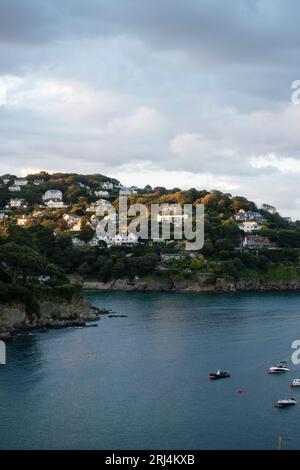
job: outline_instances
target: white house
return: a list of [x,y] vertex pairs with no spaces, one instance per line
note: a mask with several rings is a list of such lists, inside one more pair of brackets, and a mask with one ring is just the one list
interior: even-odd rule
[[132,186],[128,189],[130,189],[132,194],[137,194],[139,188],[136,186]]
[[26,186],[28,184],[28,180],[24,178],[18,178],[14,180],[14,185],[17,186]]
[[63,196],[61,191],[59,190],[49,190],[43,195],[42,199],[45,201],[50,200],[62,200],[62,198]]
[[6,185],[10,183],[10,178],[5,177],[3,178],[2,179],[3,183]]
[[256,249],[267,248],[273,248],[277,245],[271,242],[269,238],[257,235],[247,235],[242,242],[242,248]]
[[121,187],[119,193],[120,196],[127,196],[137,194],[137,190],[134,188]]
[[191,257],[190,254],[182,253],[165,253],[161,254],[161,261],[164,263],[166,263],[173,260],[177,260],[186,259],[187,257]]
[[243,222],[238,225],[240,229],[241,230],[247,233],[249,233],[260,230],[263,227],[255,221],[246,221],[244,222]]
[[63,218],[67,224],[67,226],[72,230],[70,231],[79,232],[81,229],[81,217],[75,214],[65,214],[64,213]]
[[45,202],[46,206],[51,209],[58,209],[66,207],[63,201],[62,200],[54,199],[50,199]]
[[8,187],[8,190],[11,192],[19,192],[21,191],[21,187],[20,186],[12,185]]
[[28,218],[24,215],[23,216],[17,219],[17,225],[20,226],[26,226],[28,222]]
[[76,236],[77,237],[73,237],[72,240],[73,245],[78,246],[97,246],[99,241],[99,238],[97,237],[93,237],[89,242],[85,242],[81,240],[80,239],[80,238]]
[[127,238],[125,237],[124,241],[126,244],[133,245],[138,243],[138,236],[134,235],[136,234],[130,233],[127,236]]
[[97,212],[97,210],[102,211],[105,209],[109,209],[114,207],[113,206],[109,201],[102,199],[100,199],[95,202],[92,203],[86,208],[86,212]]
[[38,277],[38,281],[39,279],[40,284],[44,284],[50,281],[51,279],[51,277],[47,275],[42,275]]
[[263,215],[256,211],[246,211],[242,209],[240,209],[238,213],[234,216],[234,219],[239,222],[251,221],[255,221],[260,222],[264,221],[264,219]]
[[63,218],[65,222],[66,222],[68,227],[71,227],[77,224],[80,219],[80,217],[78,215],[70,213],[67,213],[63,215]]
[[76,246],[86,246],[86,243],[83,241],[78,238],[80,237],[73,237],[72,240],[72,244]]
[[100,199],[96,201],[97,208],[98,207],[112,208],[114,207],[111,202],[108,201],[104,199]]
[[33,179],[33,184],[36,186],[38,186],[44,183],[44,180],[42,179],[35,179],[34,181]]
[[115,246],[130,246],[134,245],[138,243],[138,238],[135,234],[131,233],[127,235],[118,233],[114,236],[97,236],[98,240],[102,240],[106,242],[108,246],[108,247]]
[[11,209],[25,209],[27,208],[27,204],[24,199],[23,199],[13,198],[15,199],[11,199],[7,205],[6,208]]
[[35,218],[41,218],[43,216],[43,212],[39,210],[35,210],[32,214],[32,217]]
[[183,224],[186,218],[187,220],[188,216],[187,214],[180,215],[174,214],[175,215],[170,214],[166,215],[159,215],[161,214],[157,215],[157,221],[163,223],[171,223],[177,226],[179,226]]
[[100,241],[98,237],[94,236],[96,237],[94,237],[88,242],[89,246],[97,246],[99,242]]
[[109,197],[109,192],[107,191],[102,190],[98,190],[94,192],[95,196],[100,197]]
[[79,182],[77,183],[80,188],[85,190],[90,194],[92,194],[90,186],[87,185],[81,182]]
[[79,219],[76,224],[73,225],[70,230],[74,232],[80,232],[82,227],[81,219]]
[[113,187],[113,183],[109,182],[102,182],[104,183],[100,183],[102,184],[100,185],[102,189],[107,190],[113,190],[114,186]]
[[6,217],[5,213],[4,212],[0,212],[0,220],[4,220]]

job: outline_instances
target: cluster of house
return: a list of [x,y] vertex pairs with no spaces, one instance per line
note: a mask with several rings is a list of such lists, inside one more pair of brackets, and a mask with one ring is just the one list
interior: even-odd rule
[[[255,211],[246,211],[242,209],[235,215],[234,219],[238,224],[239,228],[246,234],[243,239],[241,243],[241,248],[248,249],[271,249],[276,247],[276,244],[272,243],[268,237],[257,235],[259,234],[250,234],[259,231],[262,227],[266,220],[263,215],[259,212]],[[274,208],[275,212],[277,210]]]
[[111,203],[108,201],[104,199],[100,199],[95,202],[91,203],[86,209],[86,212],[90,213],[93,212],[97,212],[101,213],[112,208],[113,207]]
[[[128,187],[123,186],[119,183],[115,184],[111,182],[107,181],[103,181],[105,182],[101,183],[99,188],[94,191],[94,195],[97,197],[106,198],[110,197],[113,192],[115,196],[117,193],[121,196],[128,196],[132,195],[137,194],[138,188],[134,186]],[[85,186],[85,188],[91,189],[89,187]],[[81,187],[84,186],[81,183]]]
[[78,236],[72,238],[73,245],[78,246],[98,246],[101,241],[105,242],[108,248],[114,246],[132,246],[138,244],[138,238],[135,234],[131,233],[127,235],[119,233],[113,236],[94,236],[89,242],[85,242],[81,240]]
[[250,211],[245,211],[244,209],[240,209],[238,213],[234,217],[236,221],[240,222],[251,221],[263,222],[265,220],[263,216],[260,212]]
[[5,207],[7,209],[16,210],[20,210],[27,209],[28,207],[28,205],[25,199],[19,198],[12,198]]
[[25,179],[15,179],[13,184],[8,187],[8,190],[11,192],[19,192],[21,191],[21,187],[26,186],[28,183],[29,182]]
[[[120,184],[114,184],[108,181],[104,181],[97,190],[93,191],[95,196],[101,198],[108,198],[112,196],[112,191],[118,192],[120,196],[128,196],[137,194],[138,188],[134,186],[128,187],[123,186]],[[59,209],[65,207],[63,200],[63,195],[61,191],[57,189],[52,189],[47,191],[42,198],[45,206],[51,209]],[[2,181],[5,185],[9,185],[8,190],[13,193],[21,192],[22,189],[29,184],[29,180],[25,178],[15,178],[12,182],[12,178],[6,177],[2,177]],[[10,210],[19,209],[27,209],[28,205],[25,199],[21,198],[11,198],[5,208]],[[38,186],[44,183],[44,179],[36,179],[31,182],[36,186]],[[92,193],[89,187],[82,183],[78,183],[79,186],[88,190]],[[88,212],[93,212],[97,206],[97,203],[96,203],[88,209]]]
[[[26,178],[18,178],[14,179],[13,183],[11,185],[11,180],[8,178],[4,178],[2,179],[4,184],[10,184],[7,189],[11,192],[20,192],[22,188],[23,187],[27,186],[29,182]],[[36,186],[38,186],[44,183],[44,180],[42,179],[34,179],[32,183]]]
[[[64,208],[66,206],[64,205],[62,192],[59,190],[48,190],[43,196],[42,198],[45,206],[49,208],[54,209]],[[25,199],[21,198],[12,198],[8,203],[6,206],[6,209],[27,209],[28,205]]]
[[171,261],[177,261],[187,259],[193,259],[200,258],[204,257],[199,253],[195,254],[194,252],[188,251],[186,252],[181,252],[165,253],[161,253],[160,257],[163,264],[165,264]]
[[[120,233],[114,236],[109,236],[103,237],[97,229],[99,223],[98,216],[103,216],[107,211],[108,215],[103,218],[116,221],[118,216],[113,209],[111,202],[104,198],[109,198],[112,191],[118,190],[120,196],[127,196],[137,194],[138,188],[133,186],[128,188],[119,184],[115,184],[109,181],[105,181],[101,184],[99,189],[95,191],[95,195],[101,198],[90,204],[86,209],[86,213],[93,213],[90,218],[89,224],[95,231],[95,236],[87,243],[91,246],[97,246],[100,240],[106,242],[107,246],[131,246],[138,243],[138,238],[134,234],[124,235]],[[252,233],[260,230],[265,220],[264,216],[260,212],[254,211],[246,211],[242,209],[233,217],[239,227],[245,234],[241,244],[241,248],[252,249],[272,248],[276,246],[268,238]],[[181,212],[179,205],[175,204],[166,204],[162,211],[157,217],[157,221],[171,223],[175,226],[182,224],[187,216]],[[46,207],[49,209],[61,209],[65,207],[62,191],[55,189],[48,189],[42,197],[43,203],[40,207]],[[81,228],[81,217],[73,213],[67,213],[62,216],[68,229],[72,232],[80,232]],[[30,182],[25,178],[15,178],[12,184],[12,179],[8,177],[2,177],[3,184],[11,184],[8,188],[10,192],[18,192]],[[11,198],[5,209],[16,210],[28,209],[28,205],[25,199],[21,198]],[[83,246],[87,244],[76,235],[72,240],[74,245]],[[25,226],[28,221],[27,217],[24,215],[17,219],[18,226]],[[44,183],[44,179],[37,179],[32,182],[37,186]],[[0,221],[6,217],[5,211],[0,214]],[[82,187],[89,188],[82,183],[77,183]]]
[[248,233],[254,232],[259,230],[262,228],[262,224],[266,221],[265,220],[263,216],[260,212],[250,211],[246,211],[242,209],[234,216],[234,220],[237,222],[240,229],[245,232]]

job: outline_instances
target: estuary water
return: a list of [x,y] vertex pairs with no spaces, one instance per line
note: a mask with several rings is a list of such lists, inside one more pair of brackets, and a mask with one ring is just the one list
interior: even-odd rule
[[[291,364],[292,342],[300,337],[300,297],[298,293],[230,294],[126,293],[108,293],[90,292],[85,294],[95,306],[108,308],[117,314],[126,315],[122,318],[102,317],[97,328],[59,330],[16,337],[7,346],[7,366],[0,366],[0,449],[277,449],[279,434],[283,439],[283,449],[300,449],[300,388],[292,391],[289,386],[293,378],[300,377],[300,366]],[[268,367],[286,359],[292,371],[284,375],[274,376],[267,374]],[[298,406],[282,410],[274,409],[274,403],[280,398],[299,397]],[[231,371],[231,378],[214,382],[208,381],[208,373],[219,369]]]

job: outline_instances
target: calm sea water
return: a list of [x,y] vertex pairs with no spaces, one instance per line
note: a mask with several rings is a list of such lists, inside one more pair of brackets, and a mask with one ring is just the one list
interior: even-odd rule
[[[97,328],[60,330],[14,338],[7,346],[8,365],[0,367],[0,449],[7,449],[276,449],[279,435],[283,436],[283,447],[287,449],[300,449],[300,389],[291,392],[289,385],[293,377],[300,377],[300,368],[290,363],[292,341],[300,338],[300,297],[296,294],[259,294],[213,295],[150,293],[87,293],[94,306],[107,307],[128,318],[103,318]],[[266,368],[280,360],[288,360],[292,371],[284,376],[269,376]],[[294,395],[299,398],[299,406],[284,410],[274,409],[274,401]],[[208,382],[208,373],[218,368],[231,370],[232,378],[223,381]],[[237,393],[242,387],[244,394]]]

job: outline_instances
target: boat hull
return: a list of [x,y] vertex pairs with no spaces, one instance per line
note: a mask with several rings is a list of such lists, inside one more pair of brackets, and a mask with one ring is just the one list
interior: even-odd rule
[[288,368],[281,369],[277,368],[270,368],[268,372],[271,374],[283,374],[290,371],[289,370]]
[[228,373],[222,373],[220,374],[210,374],[209,376],[209,380],[218,380],[228,378],[230,377],[230,374]]
[[291,385],[292,388],[295,388],[300,387],[300,381],[297,380],[297,381],[294,380]]
[[292,399],[288,400],[281,400],[277,402],[275,406],[278,408],[285,408],[293,406],[297,404],[297,401],[295,399]]

